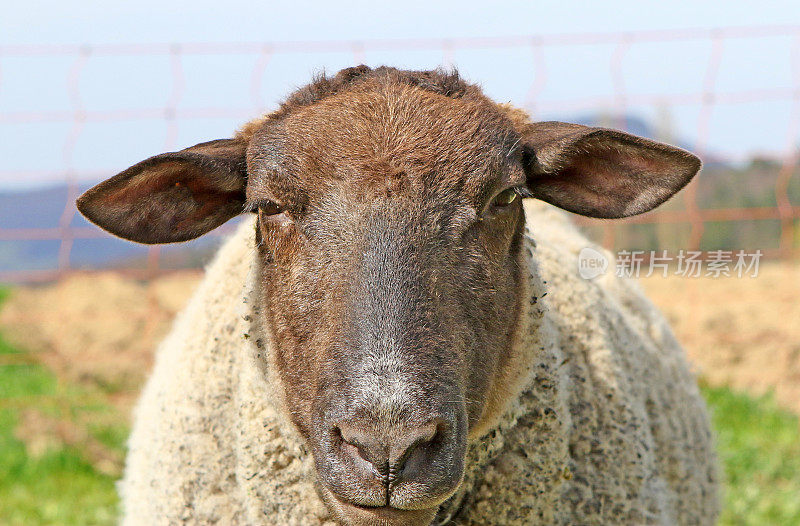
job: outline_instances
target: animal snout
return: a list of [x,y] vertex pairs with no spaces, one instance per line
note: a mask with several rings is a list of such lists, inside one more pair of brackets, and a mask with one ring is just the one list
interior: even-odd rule
[[402,511],[427,510],[435,508],[453,494],[462,480],[466,447],[466,415],[464,411],[455,411],[451,414],[441,414],[431,411],[415,411],[415,417],[394,416],[378,418],[372,413],[361,410],[351,410],[328,421],[327,438],[318,459],[318,471],[325,490],[342,505],[375,510],[381,509]]
[[335,426],[341,438],[341,453],[351,457],[355,465],[366,472],[372,471],[374,475],[380,477],[385,483],[390,485],[422,471],[440,447],[437,442],[445,438],[448,425],[445,421],[438,419],[419,426],[401,426],[394,430],[376,430],[371,427],[359,426],[358,422],[343,422]]

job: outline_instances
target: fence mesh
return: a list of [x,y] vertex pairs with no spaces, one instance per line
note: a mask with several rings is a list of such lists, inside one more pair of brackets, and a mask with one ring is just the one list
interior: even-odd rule
[[[0,46],[0,95],[8,78],[2,74],[4,62],[45,59],[66,65],[63,83],[69,109],[49,109],[47,105],[24,109],[0,109],[0,127],[37,124],[66,126],[58,169],[25,169],[0,167],[0,189],[18,180],[67,185],[58,224],[48,227],[0,224],[0,243],[47,241],[59,243],[57,259],[43,268],[0,268],[0,282],[50,281],[77,269],[96,268],[100,265],[74,264],[73,257],[77,241],[107,238],[107,234],[94,227],[77,222],[74,201],[82,189],[121,170],[124,166],[84,169],[75,162],[76,145],[89,125],[133,121],[155,121],[165,127],[163,151],[178,149],[180,131],[201,120],[228,120],[242,122],[269,109],[263,90],[264,75],[280,57],[337,53],[350,55],[352,64],[366,62],[373,53],[439,53],[443,64],[456,64],[469,54],[523,50],[533,59],[519,66],[532,80],[523,101],[516,101],[536,117],[550,113],[594,109],[611,112],[616,127],[629,128],[629,109],[646,105],[657,107],[698,106],[696,126],[690,147],[705,159],[714,155],[708,149],[713,111],[720,105],[786,102],[790,112],[786,129],[764,130],[783,144],[783,154],[767,169],[771,196],[763,203],[741,203],[737,199],[719,201],[703,193],[702,177],[695,180],[673,204],[644,215],[613,223],[581,219],[581,223],[598,235],[607,247],[629,248],[654,234],[663,246],[666,231],[680,232],[673,244],[689,250],[715,250],[730,224],[767,222],[776,239],[772,246],[762,247],[766,257],[796,258],[800,241],[800,214],[797,146],[800,133],[800,27],[745,27],[737,28],[486,38],[418,39],[323,42],[212,43],[57,46]],[[161,57],[167,65],[165,104],[151,107],[89,107],[86,103],[93,88],[82,81],[85,71],[95,61],[122,60],[128,57]],[[625,64],[633,49],[651,43],[707,42],[710,50],[701,67],[700,91],[677,93],[667,88],[651,93],[631,92]],[[717,87],[722,63],[731,52],[728,45],[738,39],[769,39],[777,37],[785,38],[792,75],[791,85],[767,85],[738,91],[722,91]],[[611,46],[605,67],[611,80],[611,92],[601,96],[573,96],[547,101],[541,96],[553,80],[544,56],[548,49],[569,46]],[[249,57],[249,100],[236,99],[231,105],[184,105],[186,85],[187,63],[207,57]],[[144,263],[122,268],[127,273],[145,277],[165,270],[161,248],[150,247]],[[720,186],[745,183],[731,178],[732,168],[707,162],[707,170]],[[717,236],[703,242],[711,228]],[[727,243],[737,243],[740,238],[728,236]],[[740,194],[748,192],[746,185],[735,190]],[[758,241],[760,229],[750,233]]]

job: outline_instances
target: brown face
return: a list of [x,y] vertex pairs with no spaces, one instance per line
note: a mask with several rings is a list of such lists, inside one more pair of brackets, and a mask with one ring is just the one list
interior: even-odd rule
[[276,113],[248,125],[234,139],[218,140],[150,158],[87,191],[76,203],[83,215],[114,234],[142,243],[166,243],[195,238],[247,208],[258,215],[257,237],[262,323],[270,343],[269,367],[279,378],[288,412],[315,454],[320,493],[338,520],[347,524],[428,525],[440,504],[454,492],[462,477],[467,440],[484,433],[515,393],[509,379],[515,366],[515,343],[526,286],[520,249],[524,220],[519,195],[535,197],[582,215],[611,218],[638,214],[653,209],[685,185],[699,169],[699,159],[682,150],[612,130],[556,122],[530,123],[521,112],[496,105],[453,74],[360,67],[321,79],[293,94]]
[[[412,515],[429,521],[439,504],[454,492],[462,477],[468,431],[481,423],[497,368],[508,357],[518,321],[518,303],[525,288],[519,258],[523,216],[518,190],[526,184],[518,150],[511,150],[519,138],[506,118],[490,103],[450,99],[418,89],[394,86],[335,96],[259,131],[249,146],[247,199],[257,211],[262,294],[273,364],[279,375],[292,417],[314,453],[323,495],[343,516],[395,514],[406,525]],[[429,510],[406,515],[399,510]]]

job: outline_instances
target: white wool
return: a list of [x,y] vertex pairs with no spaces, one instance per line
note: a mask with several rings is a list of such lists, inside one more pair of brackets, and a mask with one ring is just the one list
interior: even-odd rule
[[[470,444],[464,483],[437,515],[437,523],[487,525],[568,524],[714,524],[718,510],[715,456],[705,407],[680,347],[664,319],[633,282],[615,277],[612,270],[596,280],[583,280],[577,273],[578,252],[586,246],[605,252],[587,241],[560,211],[537,201],[526,204],[528,257],[530,277],[528,309],[518,350],[526,366],[520,373],[518,393],[494,428]],[[245,221],[209,267],[205,278],[158,351],[155,368],[138,404],[124,479],[120,484],[126,526],[189,523],[305,525],[332,524],[314,488],[315,478],[311,454],[287,418],[275,388],[277,380],[268,368],[269,348],[255,336],[249,323],[255,318],[249,275],[255,259],[253,221]]]

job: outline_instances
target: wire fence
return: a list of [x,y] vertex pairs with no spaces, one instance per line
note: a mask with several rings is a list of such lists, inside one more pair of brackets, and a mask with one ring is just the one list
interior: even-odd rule
[[[43,184],[65,184],[67,189],[58,223],[50,227],[0,225],[0,243],[47,241],[59,243],[56,261],[48,268],[0,269],[1,282],[25,282],[53,280],[77,269],[71,258],[77,240],[105,239],[108,235],[87,224],[76,224],[74,201],[87,183],[96,182],[121,170],[124,166],[85,170],[75,165],[75,145],[89,124],[147,120],[161,122],[166,129],[163,151],[176,150],[180,130],[202,119],[227,119],[242,122],[268,109],[263,93],[264,74],[277,57],[287,55],[304,56],[333,52],[350,54],[353,64],[366,63],[369,53],[385,51],[399,53],[420,51],[440,53],[442,64],[456,64],[455,54],[515,49],[528,49],[533,60],[519,67],[530,69],[533,80],[523,101],[516,101],[534,116],[592,108],[610,111],[618,118],[617,127],[628,128],[628,109],[641,105],[665,106],[698,105],[699,109],[692,149],[704,158],[711,154],[708,150],[712,115],[716,106],[781,101],[789,103],[788,129],[768,131],[785,142],[771,190],[774,204],[767,206],[706,206],[699,194],[697,180],[684,189],[680,204],[615,223],[580,219],[581,224],[597,231],[606,247],[621,247],[620,230],[637,225],[664,225],[687,230],[680,246],[688,250],[712,249],[702,243],[709,223],[773,221],[778,225],[777,244],[763,249],[766,257],[787,258],[798,257],[800,205],[790,198],[790,185],[797,179],[800,130],[800,26],[775,26],[665,31],[482,38],[372,40],[325,42],[209,43],[57,46],[46,45],[0,46],[0,94],[5,80],[2,67],[7,60],[25,61],[44,57],[69,62],[63,84],[70,106],[65,110],[41,108],[0,110],[0,126],[40,124],[60,124],[68,127],[61,150],[61,161],[58,169],[10,169],[0,166],[0,190],[6,182],[22,179]],[[88,65],[105,57],[115,59],[126,57],[163,57],[168,63],[169,79],[165,104],[151,107],[87,108],[83,75]],[[703,67],[701,89],[692,93],[659,92],[653,93],[630,92],[624,66],[631,50],[644,43],[707,42],[711,50]],[[722,92],[716,86],[727,45],[737,39],[760,39],[785,36],[790,47],[792,84]],[[553,79],[543,55],[549,48],[580,45],[613,46],[607,66],[613,88],[610,94],[545,100],[540,96]],[[233,105],[184,107],[186,60],[204,56],[250,57],[251,61],[249,100],[235,100]],[[121,268],[133,276],[148,277],[165,270],[160,247],[149,247],[144,265]],[[224,228],[211,233],[217,236],[225,232]],[[81,270],[99,267],[82,265]]]

